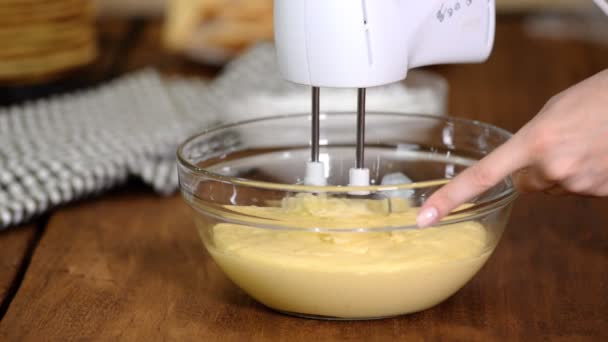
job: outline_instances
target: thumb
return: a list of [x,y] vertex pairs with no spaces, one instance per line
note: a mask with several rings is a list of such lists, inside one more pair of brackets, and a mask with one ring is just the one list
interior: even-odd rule
[[524,144],[520,143],[520,139],[514,136],[513,138],[502,145],[472,166],[466,169],[458,175],[450,182],[438,190],[425,202],[420,211],[417,218],[417,225],[420,227],[426,227],[435,224],[454,209],[486,191],[498,183],[513,172],[524,167],[529,162]]

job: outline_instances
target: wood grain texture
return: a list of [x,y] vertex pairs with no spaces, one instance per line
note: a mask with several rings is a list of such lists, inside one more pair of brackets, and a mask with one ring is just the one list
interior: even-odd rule
[[419,314],[372,322],[326,322],[287,317],[269,310],[254,302],[226,279],[207,255],[189,218],[189,211],[178,196],[163,200],[145,193],[117,195],[63,210],[53,217],[35,254],[23,285],[0,326],[0,340],[11,341],[83,339],[240,341],[245,340],[376,340],[380,341],[401,339],[426,340],[460,339],[470,341],[564,339],[607,339],[605,318],[608,313],[608,275],[605,271],[608,266],[608,202],[604,200],[526,196],[518,201],[505,236],[494,256],[473,281],[445,303]]
[[[506,341],[571,340],[608,341],[608,229],[608,200],[576,197],[552,198],[542,195],[527,195],[518,199],[504,237],[494,255],[472,282],[443,304],[418,314],[377,321],[361,322],[325,322],[288,317],[266,309],[235,288],[220,272],[205,251],[188,216],[189,211],[178,196],[162,199],[142,191],[129,191],[63,209],[53,216],[35,253],[23,283],[0,326],[0,341],[77,340],[134,340],[273,341],[350,340],[354,341],[427,340]],[[450,111],[458,116],[487,121],[515,131],[531,118],[551,95],[608,66],[608,48],[581,42],[532,39],[525,35],[519,17],[502,17],[499,21],[494,55],[487,63],[480,65],[438,67],[434,69],[448,78],[450,85]],[[145,64],[145,54],[138,54],[129,65]],[[138,42],[152,51],[153,42]]]
[[11,288],[28,251],[28,248],[32,242],[36,234],[36,224],[29,224],[23,226],[0,232],[0,303],[3,303]]

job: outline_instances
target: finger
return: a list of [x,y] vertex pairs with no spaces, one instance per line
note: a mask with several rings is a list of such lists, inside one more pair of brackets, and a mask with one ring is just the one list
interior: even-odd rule
[[425,203],[418,214],[417,221],[418,226],[425,227],[436,223],[453,209],[473,198],[481,194],[496,184],[515,171],[525,167],[528,163],[529,159],[525,144],[521,140],[521,138],[515,136],[474,165],[466,169],[462,172],[446,185],[434,193]]
[[592,175],[587,172],[584,168],[580,173],[573,176],[568,177],[559,183],[566,190],[571,193],[583,195],[592,195],[594,191],[594,180]]
[[605,182],[605,183],[600,186],[598,186],[597,194],[595,195],[599,196],[604,197],[608,196],[608,181]]
[[549,181],[542,171],[536,167],[529,167],[521,170],[515,173],[514,178],[514,184],[518,191],[524,193],[546,190],[554,186],[556,183]]
[[550,195],[555,196],[564,196],[569,194],[571,193],[559,185],[554,185],[544,190],[543,192]]

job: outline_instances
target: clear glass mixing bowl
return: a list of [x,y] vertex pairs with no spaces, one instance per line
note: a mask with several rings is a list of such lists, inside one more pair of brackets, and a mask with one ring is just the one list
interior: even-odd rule
[[[363,188],[347,187],[349,170],[354,165],[356,117],[355,113],[323,113],[321,119],[321,145],[320,158],[324,163],[329,186],[313,187],[302,185],[306,163],[310,157],[310,116],[306,114],[278,116],[232,124],[209,130],[188,139],[178,150],[180,188],[186,202],[191,206],[198,231],[210,255],[230,279],[251,296],[268,307],[287,313],[309,317],[339,319],[372,319],[420,311],[440,303],[464,286],[483,265],[495,248],[505,227],[516,192],[509,178],[454,212],[434,227],[418,229],[414,221],[417,210],[427,197],[461,171],[509,139],[512,134],[499,128],[479,122],[444,117],[391,113],[368,113],[366,117],[366,165],[370,170],[373,185]],[[368,196],[354,196],[353,190],[370,192]]]

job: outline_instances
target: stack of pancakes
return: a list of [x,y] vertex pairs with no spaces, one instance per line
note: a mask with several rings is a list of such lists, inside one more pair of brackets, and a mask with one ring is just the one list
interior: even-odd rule
[[94,26],[94,9],[92,1],[88,0],[0,0],[0,83],[32,83],[50,79],[69,70],[89,63],[95,58],[97,53]]

